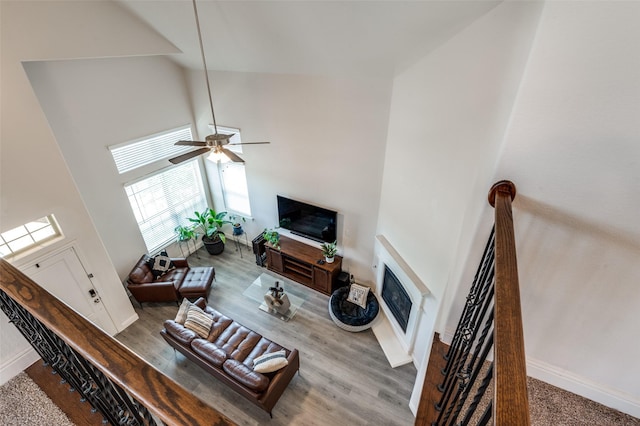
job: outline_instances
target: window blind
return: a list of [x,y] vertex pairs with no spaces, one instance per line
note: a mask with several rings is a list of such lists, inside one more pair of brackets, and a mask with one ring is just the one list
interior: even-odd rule
[[194,211],[203,211],[207,206],[198,159],[190,161],[162,171],[125,186],[125,190],[149,253],[153,253],[165,246],[176,238],[174,229],[179,225],[189,224],[187,217],[193,217]]
[[175,157],[194,148],[189,146],[177,146],[173,144],[180,140],[192,140],[192,135],[190,126],[183,127],[151,136],[141,140],[127,142],[122,144],[114,145],[109,147],[119,173],[119,175],[162,159]]

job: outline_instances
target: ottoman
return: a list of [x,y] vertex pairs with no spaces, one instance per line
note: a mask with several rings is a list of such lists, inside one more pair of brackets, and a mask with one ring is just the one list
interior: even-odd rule
[[202,297],[207,301],[207,296],[215,276],[215,271],[213,267],[191,267],[187,273],[178,291],[183,298],[191,299],[195,299]]

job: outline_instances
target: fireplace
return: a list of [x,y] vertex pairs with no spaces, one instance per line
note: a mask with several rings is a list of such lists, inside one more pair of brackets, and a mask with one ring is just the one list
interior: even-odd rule
[[[434,322],[437,306],[427,287],[397,251],[383,235],[377,235],[376,240],[375,251],[376,257],[375,261],[376,279],[375,293],[380,303],[382,318],[373,325],[372,329],[386,356],[392,367],[402,365],[413,361],[417,368],[425,359],[426,347],[425,336],[432,336],[431,325],[425,328],[425,324]],[[420,336],[417,330],[421,327]]]
[[412,306],[412,302],[409,296],[400,281],[387,265],[385,265],[384,270],[382,293],[382,297],[401,329],[406,333]]

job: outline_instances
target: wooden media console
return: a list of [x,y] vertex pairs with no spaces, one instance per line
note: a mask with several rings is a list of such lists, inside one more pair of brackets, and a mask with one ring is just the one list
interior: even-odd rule
[[318,263],[320,260],[324,261],[324,257],[320,249],[286,237],[280,236],[280,249],[275,248],[271,243],[265,243],[267,258],[268,269],[322,293],[329,295],[333,292],[338,275],[341,271],[342,260],[342,256],[335,256],[334,263]]

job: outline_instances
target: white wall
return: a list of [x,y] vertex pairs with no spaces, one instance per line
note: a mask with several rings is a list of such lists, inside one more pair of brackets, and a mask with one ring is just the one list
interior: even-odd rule
[[[510,178],[520,190],[514,206],[530,374],[639,416],[637,314],[640,302],[637,285],[640,232],[638,220],[640,175],[637,115],[640,105],[640,52],[637,47],[640,4],[629,2],[553,2],[546,5],[522,82],[521,78],[540,11],[540,3],[503,3],[395,79],[392,93],[384,82],[236,73],[211,73],[219,124],[241,127],[244,141],[270,140],[272,145],[249,147],[244,152],[254,212],[259,212],[250,235],[276,222],[275,194],[280,193],[339,210],[342,220],[342,249],[357,276],[369,277],[374,231],[385,234],[439,300],[444,315],[457,286],[467,287],[486,237],[485,226],[492,211],[486,207],[486,192],[495,179]],[[0,162],[0,231],[52,212],[57,216],[68,240],[76,240],[99,283],[103,299],[118,326],[131,320],[132,310],[88,210],[102,207],[96,195],[80,197],[74,181],[79,154],[70,154],[68,171],[51,127],[66,135],[60,146],[73,140],[78,149],[94,153],[98,145],[77,146],[83,140],[60,110],[50,127],[20,61],[172,53],[176,49],[112,2],[0,2],[0,6],[2,111]],[[80,128],[82,135],[107,126],[121,111],[105,108],[105,117],[78,110],[80,105],[101,108],[96,99],[84,99],[81,86],[102,97],[108,92],[81,77],[75,86],[60,74],[68,66],[95,72],[97,85],[103,80],[113,88],[117,79],[145,75],[151,80],[141,83],[141,91],[166,83],[181,105],[190,97],[181,90],[176,69],[162,59],[86,61],[34,65],[27,68],[77,93],[73,98],[51,91],[46,97],[70,102],[64,106],[94,121]],[[29,346],[3,321],[0,330],[0,367],[20,365]],[[199,136],[207,135],[208,113],[201,78],[188,74]],[[158,126],[154,113],[149,122],[128,122],[121,137]],[[125,61],[130,62],[126,76],[105,75],[96,65],[103,63],[114,73]],[[509,119],[503,154],[496,172],[495,164]],[[137,252],[140,242],[128,241]],[[157,63],[158,76],[148,68]],[[105,171],[106,162],[95,165]]]
[[[95,284],[117,327],[121,329],[136,317],[68,170],[51,131],[23,69],[21,61],[42,59],[141,53],[162,49],[166,53],[176,51],[173,47],[111,2],[19,2],[1,1],[0,6],[1,101],[0,158],[0,230],[4,231],[51,213],[55,214],[66,237],[60,244],[74,240],[78,248],[82,250],[86,265],[95,276]],[[3,320],[0,332],[0,367],[10,366],[1,375],[4,380],[19,372],[33,354],[23,339]],[[27,262],[30,257],[23,257],[19,262]],[[129,26],[136,21],[137,26]]]
[[528,3],[506,3],[497,7],[395,79],[394,83],[378,230],[386,236],[426,284],[438,299],[442,299],[454,267],[460,264],[460,256],[465,254],[471,235],[461,236],[461,230],[468,227],[473,230],[484,205],[493,174],[495,163],[533,36],[540,5]]
[[[540,14],[541,5],[532,3],[503,3],[476,21],[394,80],[378,227],[378,233],[384,234],[429,288],[446,317],[448,310],[444,295],[456,287],[486,202],[486,195],[492,183],[495,165]],[[438,313],[427,316],[429,323],[421,323],[416,353],[426,359]],[[420,363],[411,407],[416,408],[427,363]]]
[[[111,154],[107,147],[192,123],[191,105],[181,68],[165,57],[159,56],[36,62],[24,65],[26,70],[67,163],[89,212],[121,279],[124,279],[140,256],[147,251],[123,187],[125,183],[139,178],[150,172],[150,166],[122,175],[118,174]],[[171,166],[166,160],[164,166]]]
[[[276,193],[338,211],[338,242],[340,253],[346,256],[343,267],[364,282],[374,282],[370,267],[373,250],[390,94],[390,82],[385,80],[354,80],[308,76],[223,72],[210,72],[216,121],[220,125],[241,128],[243,142],[270,141],[270,145],[245,146],[243,150],[252,210],[256,221],[245,225],[250,238],[258,234],[266,227],[277,226]],[[189,78],[197,113],[196,120],[200,138],[210,133],[208,126],[211,119],[202,72],[191,72]],[[210,175],[215,173],[211,163],[209,163]]]
[[530,374],[640,417],[640,343],[637,338],[640,307],[640,222],[637,215],[640,210],[640,79],[640,25],[640,4],[636,2],[551,2],[546,5],[527,71],[516,106],[497,174],[515,181],[519,191],[514,206],[526,348]]

